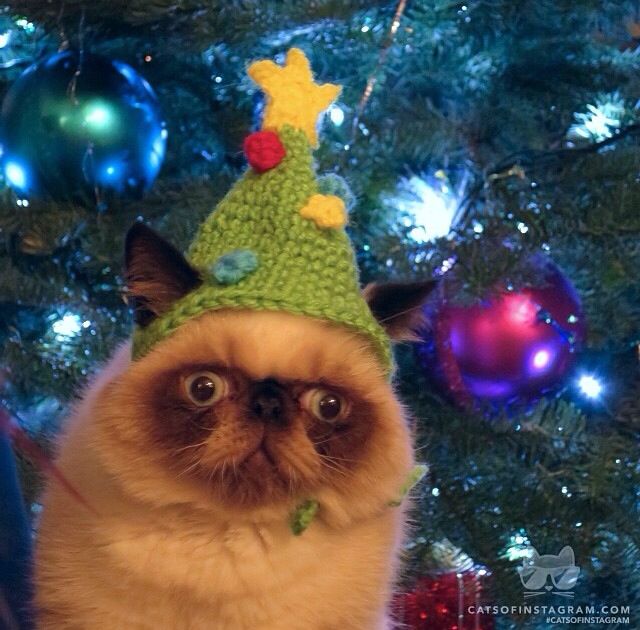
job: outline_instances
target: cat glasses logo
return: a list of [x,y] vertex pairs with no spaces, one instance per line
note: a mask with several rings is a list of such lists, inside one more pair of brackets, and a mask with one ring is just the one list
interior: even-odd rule
[[580,568],[575,565],[575,559],[573,549],[569,546],[565,546],[558,555],[540,555],[533,547],[531,555],[523,560],[523,566],[517,569],[522,583],[526,590],[524,594],[525,598],[532,598],[549,593],[567,598],[573,598],[574,594],[570,591],[575,585],[580,573]]

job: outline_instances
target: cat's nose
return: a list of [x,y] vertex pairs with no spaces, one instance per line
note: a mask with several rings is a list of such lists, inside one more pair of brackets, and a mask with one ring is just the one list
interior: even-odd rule
[[284,393],[282,386],[272,379],[268,379],[254,384],[250,397],[250,411],[255,418],[267,423],[280,424],[285,424],[286,420]]

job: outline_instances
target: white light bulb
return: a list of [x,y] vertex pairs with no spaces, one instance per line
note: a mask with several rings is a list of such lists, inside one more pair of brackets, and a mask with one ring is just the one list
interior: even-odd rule
[[405,194],[391,201],[397,210],[406,213],[415,226],[410,232],[411,239],[419,243],[425,243],[440,237],[449,236],[453,219],[457,210],[457,201],[449,187],[439,182],[431,185],[416,175],[401,181],[401,191]]
[[11,161],[6,163],[5,168],[5,175],[10,185],[18,189],[23,190],[26,188],[27,181],[26,172],[20,165]]
[[602,384],[594,377],[590,375],[584,375],[579,379],[578,384],[581,391],[585,396],[589,398],[594,399],[598,398],[601,394],[603,390]]
[[76,335],[81,331],[82,325],[81,319],[78,315],[67,313],[63,317],[52,324],[52,328],[53,332],[60,336],[69,337]]
[[329,116],[331,121],[334,125],[339,127],[343,124],[345,116],[343,111],[340,107],[336,105],[332,105],[329,109]]

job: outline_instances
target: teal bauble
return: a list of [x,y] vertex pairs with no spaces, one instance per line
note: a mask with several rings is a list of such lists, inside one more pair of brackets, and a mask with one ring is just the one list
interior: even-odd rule
[[1,117],[2,168],[7,183],[21,198],[38,197],[59,200],[107,200],[111,197],[138,199],[150,188],[158,174],[164,158],[167,133],[156,95],[147,81],[129,65],[97,55],[68,50],[44,59],[26,69],[10,89],[3,102]]

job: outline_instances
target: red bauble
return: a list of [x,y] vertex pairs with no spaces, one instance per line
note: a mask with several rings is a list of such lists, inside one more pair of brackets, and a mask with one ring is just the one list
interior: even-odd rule
[[558,387],[571,367],[577,350],[584,340],[586,328],[584,317],[576,291],[556,266],[545,259],[534,261],[545,280],[541,285],[517,291],[507,291],[490,297],[481,303],[470,306],[453,305],[443,297],[428,316],[432,323],[432,338],[426,339],[418,350],[425,368],[430,370],[434,360],[447,389],[458,402],[467,404],[477,400],[501,402],[529,401]]
[[283,160],[286,154],[286,150],[277,133],[270,131],[259,131],[250,134],[244,139],[243,149],[249,163],[252,168],[258,173],[262,173],[275,167]]
[[484,590],[483,577],[487,572],[477,567],[463,572],[449,571],[421,577],[410,591],[397,594],[392,601],[392,611],[395,619],[405,627],[412,630],[494,630],[494,619],[491,614],[478,614],[478,607],[487,606]]

